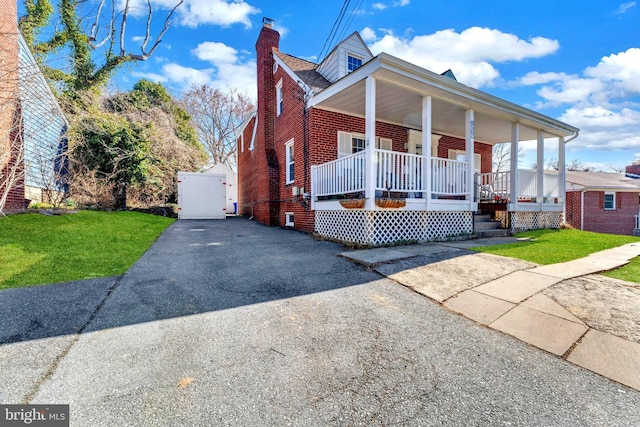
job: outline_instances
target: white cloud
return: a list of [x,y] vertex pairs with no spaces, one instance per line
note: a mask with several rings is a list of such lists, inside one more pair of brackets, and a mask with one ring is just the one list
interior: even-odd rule
[[375,3],[371,6],[375,9],[378,10],[385,10],[388,6],[383,3]]
[[392,4],[394,6],[401,6],[399,7],[405,6],[410,4],[410,0],[396,0],[398,1],[393,1]]
[[598,105],[606,107],[615,101],[630,99],[640,94],[640,48],[631,48],[626,51],[603,57],[597,65],[584,69],[583,75],[547,72],[549,73],[530,72],[516,81],[515,85],[544,85],[537,92],[545,101],[538,104],[539,107],[556,106],[563,104],[574,104],[584,107]]
[[541,107],[567,105],[566,109],[559,119],[581,129],[579,138],[567,146],[578,157],[585,154],[582,150],[590,150],[596,153],[611,153],[617,150],[621,164],[613,166],[623,166],[635,158],[640,147],[640,111],[637,101],[640,94],[640,48],[631,48],[626,51],[612,54],[604,57],[595,65],[584,69],[582,74],[548,73],[530,72],[516,82],[523,85],[542,85],[536,93],[545,100],[537,105]]
[[186,0],[184,5],[179,11],[181,18],[181,24],[191,27],[196,27],[202,24],[211,24],[224,26],[228,26],[238,23],[245,25],[249,29],[251,26],[250,15],[259,13],[261,11],[242,0],[238,1],[210,0]]
[[144,41],[145,37],[143,36],[133,36],[132,39],[132,41],[138,43]]
[[211,83],[214,70],[210,68],[206,69],[198,69],[187,67],[174,63],[168,63],[163,66],[162,70],[167,79],[168,82],[176,83],[185,88],[187,88],[193,85],[203,85]]
[[630,93],[640,94],[640,48],[631,48],[626,51],[615,54],[602,58],[599,64],[594,67],[590,67],[585,70],[585,75],[605,80],[610,80],[618,88]]
[[[542,37],[534,37],[527,41],[519,38],[515,35],[488,28],[472,27],[458,33],[451,29],[439,31],[433,34],[404,38],[389,32],[369,45],[374,54],[386,52],[436,72],[443,72],[450,68],[461,82],[474,87],[490,85],[499,77],[499,71],[491,64],[513,61],[520,61],[531,58],[539,58],[553,53],[559,49],[558,41]],[[372,29],[366,36],[375,35]]]
[[582,103],[589,98],[590,95],[606,89],[606,85],[598,79],[570,78],[558,82],[551,86],[545,86],[538,90],[537,94],[544,98],[548,102],[549,106],[555,106],[567,103],[571,104]]
[[369,27],[365,27],[364,29],[360,31],[360,35],[365,42],[372,42],[376,40],[377,38],[375,31]]
[[[260,13],[259,9],[242,0],[185,0],[183,4],[176,9],[179,24],[190,27],[195,27],[209,24],[213,25],[228,26],[235,24],[243,24],[247,29],[251,27],[250,15]],[[146,16],[148,9],[147,0],[130,0],[129,5],[131,14],[135,16]],[[177,4],[178,0],[151,0],[152,6],[154,10],[163,9],[167,11],[171,9]],[[119,4],[122,11],[124,4],[124,0],[119,0]]]
[[200,60],[208,62],[209,66],[202,68],[188,67],[175,63],[167,63],[162,65],[162,74],[138,73],[138,76],[165,83],[175,86],[182,90],[186,90],[192,86],[206,85],[224,90],[235,89],[255,99],[257,93],[256,86],[256,64],[254,60],[248,60],[243,57],[246,52],[239,52],[235,49],[220,42],[202,42],[191,53]]
[[206,61],[208,61],[214,64],[219,63],[232,63],[238,60],[237,50],[222,43],[218,42],[203,42],[191,51],[197,58]]
[[612,13],[615,15],[619,15],[624,14],[630,9],[636,6],[636,2],[632,0],[632,2],[623,3]]
[[168,81],[167,77],[156,73],[138,72],[132,72],[132,75],[139,78],[148,80],[157,83],[164,83]]

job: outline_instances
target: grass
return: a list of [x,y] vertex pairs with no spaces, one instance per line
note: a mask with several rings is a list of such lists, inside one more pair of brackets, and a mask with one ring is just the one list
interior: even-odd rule
[[115,212],[81,211],[75,214],[52,216],[46,216],[34,213],[8,216],[0,219],[0,289],[16,288],[43,284],[119,275],[124,273],[150,246],[158,237],[174,220],[169,218],[134,212]]
[[[473,250],[520,259],[544,265],[568,261],[580,258],[596,252],[633,242],[640,242],[638,237],[597,233],[569,229],[551,230],[545,229],[519,233],[515,237],[532,239],[508,244],[473,248]],[[640,283],[640,261],[637,257],[629,265],[604,273],[608,276],[632,282]]]

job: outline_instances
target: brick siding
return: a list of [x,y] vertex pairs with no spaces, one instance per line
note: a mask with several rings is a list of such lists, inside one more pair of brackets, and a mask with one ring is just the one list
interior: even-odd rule
[[[638,215],[640,192],[617,192],[615,196],[616,206],[615,210],[605,210],[603,206],[604,200],[604,191],[587,191],[584,195],[584,230],[603,233],[615,234],[632,235],[635,225],[635,215]],[[581,191],[571,191],[567,193],[566,220],[573,228],[581,229]]]

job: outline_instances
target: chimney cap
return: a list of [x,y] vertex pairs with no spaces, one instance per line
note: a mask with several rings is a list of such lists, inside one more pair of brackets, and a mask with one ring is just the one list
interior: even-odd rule
[[267,17],[263,17],[262,22],[263,22],[263,26],[269,28],[273,28],[274,21],[275,20]]

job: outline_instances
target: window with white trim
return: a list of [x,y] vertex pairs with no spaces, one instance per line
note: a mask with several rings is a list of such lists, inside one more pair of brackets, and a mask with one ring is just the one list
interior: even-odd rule
[[294,213],[292,212],[285,212],[285,226],[292,227],[294,227]]
[[276,115],[278,116],[282,114],[283,108],[283,82],[281,78],[276,85]]
[[292,139],[285,144],[286,166],[286,184],[293,183],[294,179],[294,139]]
[[347,73],[349,73],[355,70],[361,66],[363,62],[363,58],[357,56],[349,53],[347,55]]
[[605,192],[604,195],[604,201],[603,206],[605,210],[615,210],[616,202],[616,193],[614,192]]
[[365,136],[361,134],[338,131],[338,158],[340,158],[362,151],[366,148],[366,143]]
[[[458,150],[448,149],[448,158],[453,160],[462,161],[466,161],[466,150]],[[477,153],[474,153],[474,173],[481,173],[481,155]]]

